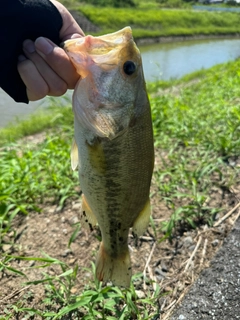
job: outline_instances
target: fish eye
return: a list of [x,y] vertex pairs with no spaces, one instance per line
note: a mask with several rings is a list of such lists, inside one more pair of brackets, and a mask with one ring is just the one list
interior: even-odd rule
[[132,61],[126,61],[123,66],[123,71],[124,71],[126,75],[132,75],[136,70],[136,66],[134,62]]

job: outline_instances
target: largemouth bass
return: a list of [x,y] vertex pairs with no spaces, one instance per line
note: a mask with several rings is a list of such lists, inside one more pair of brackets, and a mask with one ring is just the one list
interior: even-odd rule
[[101,281],[111,280],[116,285],[129,287],[132,272],[128,244],[129,229],[132,227],[134,233],[139,236],[145,231],[149,223],[150,211],[149,192],[154,163],[153,135],[150,106],[146,90],[140,53],[133,39],[131,28],[127,27],[117,32],[97,37],[87,36],[83,38],[69,40],[64,43],[64,47],[81,78],[77,84],[73,96],[74,126],[75,141],[72,146],[71,157],[72,168],[75,169],[78,165],[80,183],[83,194],[82,198],[81,221],[91,229],[97,222],[101,231],[102,240],[96,262],[96,276]]

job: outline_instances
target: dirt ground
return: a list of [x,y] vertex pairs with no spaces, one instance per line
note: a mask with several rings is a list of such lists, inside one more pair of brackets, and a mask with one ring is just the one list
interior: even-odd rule
[[[214,187],[209,198],[209,203],[214,203],[214,207],[219,207],[223,209],[222,213],[217,216],[216,226],[210,228],[206,225],[201,225],[198,229],[181,232],[177,232],[171,241],[159,241],[164,235],[159,231],[161,222],[169,219],[170,211],[164,204],[157,191],[157,186],[153,178],[151,190],[152,215],[155,227],[149,226],[148,231],[136,242],[132,235],[129,236],[129,246],[131,254],[133,273],[144,272],[147,278],[159,284],[161,289],[159,301],[160,314],[159,319],[168,319],[170,315],[183,298],[202,270],[208,267],[211,260],[221,246],[239,215],[239,209],[236,205],[240,202],[240,184],[230,191]],[[95,261],[95,257],[99,246],[98,235],[98,229],[90,233],[84,230],[79,231],[75,240],[69,248],[68,243],[79,219],[80,197],[77,202],[68,202],[62,211],[56,206],[43,206],[41,213],[33,212],[27,216],[22,216],[15,219],[14,227],[16,234],[12,232],[4,239],[5,243],[12,243],[14,238],[14,244],[3,244],[3,251],[14,256],[37,257],[44,257],[44,253],[67,264],[70,268],[79,265],[77,280],[71,291],[78,294],[93,276],[91,272],[85,268],[91,268],[91,261]],[[42,302],[46,293],[45,284],[22,285],[28,281],[40,280],[47,276],[42,273],[47,273],[50,277],[61,273],[60,266],[52,265],[43,269],[38,267],[44,262],[16,259],[10,262],[12,267],[24,273],[27,278],[10,271],[0,272],[0,318],[5,316],[4,309],[10,305],[21,301],[21,306],[41,310],[45,307]],[[141,279],[134,285],[139,297],[144,297],[147,290],[154,291],[155,287],[151,282]],[[226,215],[231,210],[228,218],[221,222],[221,218]],[[157,153],[155,171],[159,164],[158,151]]]

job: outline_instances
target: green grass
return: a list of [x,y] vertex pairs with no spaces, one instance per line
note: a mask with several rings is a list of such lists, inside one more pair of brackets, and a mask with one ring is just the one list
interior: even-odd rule
[[[153,119],[155,126],[155,135],[157,140],[161,143],[161,147],[168,146],[170,141],[182,144],[186,147],[196,146],[200,146],[206,150],[215,151],[219,156],[226,157],[240,154],[239,126],[240,114],[239,100],[240,92],[240,60],[222,65],[218,65],[205,72],[204,78],[199,82],[184,88],[179,96],[163,95],[152,100],[153,112]],[[164,131],[166,126],[168,134]],[[156,88],[157,84],[152,85]]]
[[[231,164],[231,160],[240,156],[240,60],[230,63],[219,65],[207,70],[188,75],[182,79],[169,82],[156,82],[148,85],[152,110],[156,151],[160,160],[154,174],[157,195],[166,205],[171,213],[170,219],[162,224],[153,226],[161,236],[158,240],[174,236],[180,230],[188,230],[203,224],[211,225],[221,208],[209,205],[207,201],[213,188],[229,190],[239,181],[240,168]],[[71,108],[56,108],[51,110],[44,122],[44,128],[50,127],[46,139],[37,146],[20,143],[9,144],[5,141],[12,141],[25,133],[32,132],[31,126],[25,131],[26,125],[19,124],[16,128],[16,132],[11,136],[7,129],[1,132],[1,141],[6,142],[0,153],[0,251],[8,232],[16,232],[12,226],[16,215],[26,215],[32,211],[40,211],[44,203],[55,204],[60,207],[64,207],[66,202],[79,198],[79,184],[77,173],[71,171],[69,153],[73,134],[72,113]],[[5,319],[20,316],[31,316],[38,315],[44,319],[63,319],[67,316],[74,318],[91,319],[98,317],[111,320],[118,319],[150,319],[158,314],[157,300],[159,299],[159,287],[153,296],[149,293],[147,299],[138,299],[133,285],[139,275],[135,277],[129,290],[121,290],[115,287],[103,287],[97,282],[86,283],[86,288],[78,295],[71,294],[71,289],[76,280],[78,269],[72,269],[62,262],[46,255],[42,258],[26,258],[28,259],[43,261],[43,271],[46,265],[57,264],[60,268],[59,275],[54,277],[45,272],[41,281],[45,286],[44,311],[26,307],[20,302],[7,308]],[[21,276],[21,272],[11,267],[11,260],[27,259],[23,257],[16,257],[4,254],[0,259],[0,271],[7,270]],[[160,87],[165,89],[164,94],[156,94]],[[172,87],[179,87],[177,93],[172,93]]]
[[90,6],[81,6],[76,9],[81,11],[88,19],[101,28],[101,32],[104,33],[112,31],[115,31],[128,25],[133,28],[133,33],[135,38],[142,37],[170,36],[185,35],[195,35],[202,34],[206,35],[213,34],[235,34],[240,31],[239,22],[240,17],[239,13],[220,12],[207,12],[187,10],[160,10],[146,9],[118,8],[102,8]]
[[[93,5],[99,7],[107,7],[105,6],[114,7],[131,7],[131,6],[138,9],[147,9],[150,7],[153,9],[158,9],[162,7],[173,8],[173,7],[178,8],[178,7],[185,8],[187,7],[190,8],[192,4],[185,1],[179,0],[161,0],[163,1],[155,0],[148,1],[142,0],[91,0],[87,0],[81,3],[80,2],[81,6],[88,5]],[[80,5],[79,4],[80,0],[60,0],[61,3],[67,7],[73,9],[71,8],[75,8]]]
[[[170,237],[176,226],[189,224],[194,227],[200,223],[207,223],[211,225],[216,213],[221,209],[209,207],[206,202],[214,185],[228,190],[238,181],[240,169],[236,167],[232,168],[228,165],[234,157],[240,155],[240,60],[238,61],[216,66],[205,72],[201,72],[201,81],[195,82],[191,79],[190,85],[186,85],[187,78],[170,83],[182,85],[178,95],[168,93],[151,99],[156,146],[162,150],[166,150],[167,160],[162,158],[162,166],[156,171],[156,177],[160,193],[167,205],[172,211],[171,220],[164,223],[163,228]],[[153,90],[158,87],[158,82],[151,85]]]
[[139,0],[135,2],[136,6],[133,8],[130,7],[114,8],[110,6],[96,6],[91,5],[89,0],[81,4],[75,0],[61,0],[70,9],[78,11],[86,16],[89,20],[100,28],[100,32],[91,34],[98,35],[113,32],[128,25],[132,27],[134,38],[149,38],[163,36],[183,36],[206,35],[237,35],[240,31],[239,23],[240,17],[240,13],[224,12],[195,11],[191,9],[191,4],[181,0],[153,1],[149,2]]
[[[32,285],[45,284],[45,296],[44,300],[45,308],[40,310],[33,307],[28,308],[24,306],[24,299],[31,299],[31,295],[26,295],[17,303],[5,309],[5,315],[10,316],[3,319],[22,318],[24,314],[30,317],[38,316],[42,319],[74,319],[91,320],[95,319],[118,320],[138,319],[139,320],[150,320],[159,316],[159,309],[157,306],[157,300],[159,296],[159,287],[157,286],[154,294],[148,293],[147,298],[139,298],[135,290],[134,285],[138,280],[142,278],[142,274],[137,274],[133,276],[131,287],[128,289],[121,289],[117,287],[109,286],[102,287],[101,283],[97,281],[87,284],[82,294],[72,294],[71,291],[76,281],[78,270],[77,266],[73,269],[69,268],[66,264],[56,259],[50,257],[46,255],[44,258],[26,258],[25,260],[42,262],[49,265],[54,264],[59,266],[61,271],[59,275],[54,276],[44,273],[44,277],[41,280],[26,282],[25,285]],[[87,270],[91,273],[95,273],[94,264],[92,264],[92,270]],[[23,258],[19,257],[20,261]]]

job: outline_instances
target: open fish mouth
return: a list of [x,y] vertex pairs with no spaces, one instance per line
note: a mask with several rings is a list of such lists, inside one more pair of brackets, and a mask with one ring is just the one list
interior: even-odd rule
[[[133,40],[131,27],[125,27],[125,28],[114,33],[96,37],[90,35],[77,39],[73,39],[65,41],[62,45],[64,49],[68,54],[76,68],[78,72],[81,76],[83,78],[87,75],[86,68],[92,65],[90,64],[99,65],[107,71],[113,69],[119,62],[120,58],[123,54],[122,53],[122,49],[124,50],[126,43],[131,42],[133,43],[132,50],[133,50],[132,54],[137,53],[137,55],[140,55],[139,51]],[[126,63],[128,60],[126,56]]]
[[90,35],[81,38],[66,40],[68,41],[63,42],[62,47],[68,52],[73,52],[77,50],[78,52],[84,47],[84,51],[85,51],[94,55],[102,55],[106,54],[115,49],[120,45],[121,45],[128,41],[132,40],[132,31],[130,27],[125,27],[125,28],[114,33],[109,34],[97,37],[94,37]]

